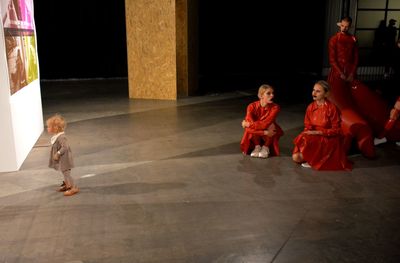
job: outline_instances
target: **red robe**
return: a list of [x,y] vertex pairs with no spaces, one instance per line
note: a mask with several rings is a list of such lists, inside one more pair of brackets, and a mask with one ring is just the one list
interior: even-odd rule
[[331,67],[331,74],[333,74],[335,78],[339,78],[341,81],[340,74],[344,74],[347,78],[351,73],[355,78],[358,62],[358,48],[356,44],[356,38],[349,34],[345,34],[340,32],[330,38],[329,43],[329,60]]
[[[276,122],[276,118],[280,110],[280,106],[274,103],[268,104],[264,107],[261,106],[260,101],[256,101],[248,105],[245,120],[252,124],[247,128],[245,128],[244,134],[241,141],[240,147],[243,154],[249,154],[254,149],[255,145],[264,145],[270,147],[270,153],[272,156],[280,154],[279,145],[279,138],[283,135],[283,131],[280,126]],[[276,134],[271,137],[264,135],[264,131],[272,124],[274,124],[276,128]]]
[[358,61],[358,48],[356,44],[356,38],[352,35],[339,32],[329,40],[329,60],[331,68],[328,78],[328,81],[331,86],[331,91],[329,97],[332,102],[340,109],[342,116],[342,127],[346,139],[345,148],[346,152],[350,147],[352,138],[356,139],[358,147],[364,156],[371,158],[375,156],[375,151],[373,141],[373,132],[368,122],[362,116],[352,95],[352,89],[357,86],[356,81],[351,82],[341,79],[341,74],[344,74],[347,78],[351,73],[355,79]]
[[379,137],[385,137],[390,141],[400,141],[400,123],[399,119],[400,111],[400,95],[395,103],[395,104],[391,110],[389,116],[390,116],[388,120],[386,120],[383,131],[381,131],[381,136]]
[[311,103],[307,108],[304,123],[305,126],[304,131],[315,130],[322,131],[322,135],[308,135],[303,132],[296,137],[293,141],[295,145],[293,153],[301,152],[304,160],[310,164],[316,170],[352,170],[352,165],[348,159],[347,159],[344,147],[341,126],[340,112],[334,104],[327,99],[322,106],[318,106],[316,102]]
[[391,124],[391,128],[387,130],[386,125],[392,108],[378,93],[372,90],[363,83],[357,80],[353,81],[354,86],[351,90],[353,100],[356,107],[358,111],[364,118],[368,123],[371,129],[374,136],[380,138],[384,134],[387,140],[392,141],[400,141],[400,125],[399,121],[395,121]]

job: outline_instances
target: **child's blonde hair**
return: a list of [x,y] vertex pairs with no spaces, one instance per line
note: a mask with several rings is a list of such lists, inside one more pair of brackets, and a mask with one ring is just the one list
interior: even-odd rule
[[258,90],[258,96],[261,100],[261,96],[265,93],[267,89],[271,89],[273,90],[275,89],[271,86],[267,84],[264,84],[260,86]]
[[62,132],[65,131],[67,124],[64,118],[60,114],[56,114],[51,117],[47,119],[46,124],[49,128],[50,127],[54,128],[54,131],[58,133],[58,132]]

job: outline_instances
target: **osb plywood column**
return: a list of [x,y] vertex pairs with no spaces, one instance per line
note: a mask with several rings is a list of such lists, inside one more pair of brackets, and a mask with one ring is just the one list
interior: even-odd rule
[[126,20],[128,64],[129,98],[160,99],[175,100],[177,96],[176,32],[176,9],[175,0],[125,0]]

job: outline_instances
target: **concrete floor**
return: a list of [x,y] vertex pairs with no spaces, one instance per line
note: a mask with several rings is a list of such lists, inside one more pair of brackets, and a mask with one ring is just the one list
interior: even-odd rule
[[[55,191],[62,178],[61,174],[47,167],[50,135],[43,133],[18,172],[0,173],[0,263],[28,262],[109,263],[125,262],[144,263],[192,263],[336,262],[400,262],[400,148],[392,143],[377,146],[379,157],[375,160],[368,160],[359,155],[353,155],[354,170],[350,172],[320,172],[301,167],[291,161],[292,140],[301,129],[306,101],[302,104],[283,103],[278,121],[286,133],[280,142],[282,156],[264,160],[251,158],[240,153],[239,144],[242,134],[241,122],[247,104],[255,99],[255,95],[244,91],[185,98],[177,101],[128,100],[123,82],[113,81],[109,83],[91,83],[47,85],[43,93],[43,109],[45,118],[57,112],[63,114],[69,122],[66,132],[74,154],[76,166],[72,173],[82,192],[69,198]],[[98,93],[93,96],[90,85],[98,86]]]

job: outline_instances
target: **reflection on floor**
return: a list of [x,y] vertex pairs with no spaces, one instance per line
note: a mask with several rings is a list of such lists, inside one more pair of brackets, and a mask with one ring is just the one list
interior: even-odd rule
[[[18,172],[0,173],[0,262],[83,262],[88,263],[141,262],[145,263],[216,262],[244,262],[248,263],[275,262],[397,262],[400,258],[400,176],[400,147],[393,144],[384,144],[377,147],[379,157],[375,160],[368,160],[359,155],[350,156],[355,165],[352,172],[319,172],[296,165],[291,161],[292,139],[302,128],[305,104],[282,103],[282,109],[278,121],[286,133],[280,141],[282,156],[263,160],[251,158],[240,153],[239,142],[242,135],[241,121],[248,103],[256,99],[254,91],[242,91],[185,98],[175,101],[141,100],[129,100],[124,89],[125,81],[70,84],[61,83],[45,86],[43,98],[44,119],[57,112],[63,114],[69,122],[66,133],[72,147],[76,165],[72,172],[82,192],[68,198],[55,191],[62,179],[61,174],[47,168],[50,135],[43,133]],[[98,94],[92,94],[91,85],[97,85]]]

